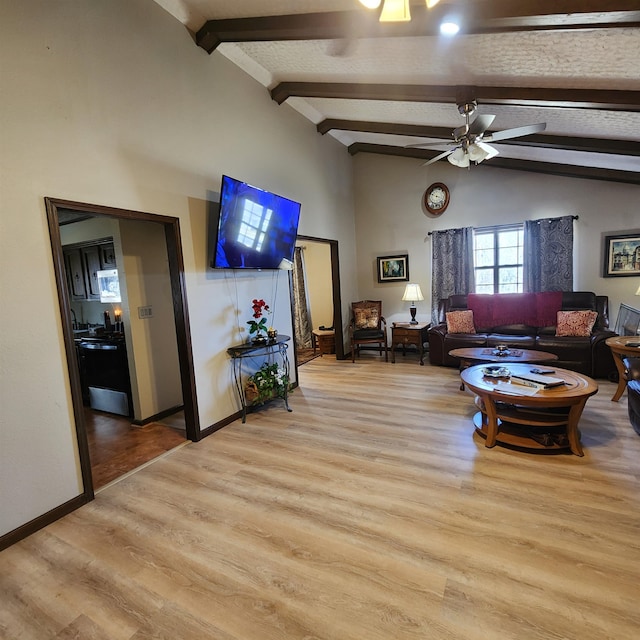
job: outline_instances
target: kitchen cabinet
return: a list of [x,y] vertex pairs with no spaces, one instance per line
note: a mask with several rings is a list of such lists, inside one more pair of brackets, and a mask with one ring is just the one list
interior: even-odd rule
[[114,246],[113,242],[108,241],[80,244],[82,245],[70,245],[63,247],[63,251],[69,289],[72,301],[91,300],[100,300],[100,293],[97,272],[104,269],[116,269]]

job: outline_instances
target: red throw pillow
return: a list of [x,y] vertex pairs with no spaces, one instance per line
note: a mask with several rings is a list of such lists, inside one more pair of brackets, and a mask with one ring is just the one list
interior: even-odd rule
[[455,333],[475,334],[476,330],[474,324],[473,315],[473,311],[469,310],[462,311],[446,312],[447,331],[448,333],[457,334]]
[[557,321],[556,336],[565,336],[589,337],[598,315],[596,311],[591,311],[586,310],[582,311],[558,311],[557,316]]

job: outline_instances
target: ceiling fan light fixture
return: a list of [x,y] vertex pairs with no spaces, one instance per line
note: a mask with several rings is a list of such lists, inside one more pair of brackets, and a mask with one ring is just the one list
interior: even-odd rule
[[410,0],[385,0],[379,19],[380,22],[394,22],[409,21],[411,20],[410,9]]
[[469,167],[470,163],[469,156],[462,147],[458,147],[454,152],[447,156],[447,160],[452,164],[459,167],[465,168]]
[[426,0],[426,5],[428,9],[430,9],[437,5],[440,0]]
[[376,9],[380,6],[381,2],[381,0],[359,0],[360,3],[364,6],[369,9]]

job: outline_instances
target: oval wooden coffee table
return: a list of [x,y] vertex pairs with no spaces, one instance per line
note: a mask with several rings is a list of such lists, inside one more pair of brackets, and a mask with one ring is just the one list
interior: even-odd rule
[[[583,456],[583,451],[579,438],[578,423],[587,400],[598,391],[598,384],[587,376],[564,369],[556,369],[552,377],[564,380],[565,384],[549,389],[534,389],[512,383],[505,379],[490,378],[483,374],[484,365],[476,365],[463,370],[460,375],[467,388],[477,396],[476,403],[481,411],[474,416],[475,431],[486,440],[485,447],[492,447],[498,444],[534,450],[556,450],[569,449],[574,455]],[[527,374],[531,367],[525,364],[509,363],[505,365],[512,374]]]
[[640,357],[640,347],[631,345],[636,345],[640,344],[640,336],[617,336],[606,339],[605,343],[611,349],[615,365],[618,371],[619,378],[617,388],[611,401],[617,402],[625,391],[627,383],[625,376],[625,370],[623,358],[627,356]]
[[[497,354],[495,347],[476,347],[474,348],[460,348],[449,351],[449,355],[460,360],[460,371],[480,362],[493,362],[508,363],[515,362],[526,363],[549,362],[557,360],[558,356],[554,354],[546,352],[526,349],[510,348],[501,355]],[[464,382],[461,382],[460,390],[464,390]]]

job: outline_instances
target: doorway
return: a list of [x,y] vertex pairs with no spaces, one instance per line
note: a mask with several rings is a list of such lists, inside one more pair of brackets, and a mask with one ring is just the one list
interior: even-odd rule
[[[317,329],[321,326],[332,327],[335,332],[335,353],[336,359],[344,359],[344,352],[339,269],[338,241],[299,235],[296,244],[298,248],[302,248],[302,252],[315,250],[316,260],[302,260],[307,264],[306,268],[305,280],[312,283],[308,290],[308,297],[315,297],[315,306],[313,298],[308,301],[308,305],[310,309],[309,330]],[[294,350],[297,366],[307,361],[309,348],[308,339],[300,338],[294,329]],[[292,310],[294,321],[302,315],[299,305],[307,303],[297,301],[292,289]],[[332,305],[332,309],[326,309]]]
[[[79,363],[76,354],[76,342],[74,330],[78,320],[72,317],[71,295],[67,283],[65,262],[60,225],[82,219],[99,218],[125,223],[132,222],[137,224],[152,223],[163,230],[165,253],[162,257],[168,265],[168,278],[170,282],[172,311],[177,343],[177,356],[184,417],[184,434],[178,439],[200,440],[200,433],[195,391],[195,380],[184,281],[184,271],[178,218],[49,198],[45,199],[65,345],[84,490],[84,497],[88,500],[93,498],[95,489],[92,473],[92,458],[97,459],[95,447],[92,457],[89,448],[95,446],[95,433],[96,421],[107,421],[107,427],[103,425],[102,433],[121,428],[124,419],[101,412],[87,412],[83,395]],[[152,447],[147,455],[154,457]],[[138,459],[139,467],[146,460]],[[129,427],[132,421],[127,417]],[[142,431],[147,427],[141,424]],[[163,415],[157,415],[159,421]]]

